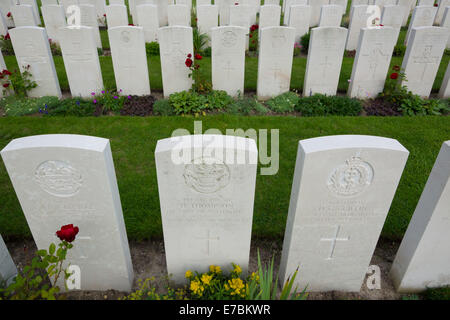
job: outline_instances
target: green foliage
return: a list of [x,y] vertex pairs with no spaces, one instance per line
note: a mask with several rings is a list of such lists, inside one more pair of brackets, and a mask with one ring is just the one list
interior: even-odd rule
[[47,109],[42,109],[42,113],[46,116],[77,116],[81,117],[86,116],[92,116],[95,110],[95,106],[92,101],[89,101],[78,98],[70,98],[59,101],[57,104],[47,104]]
[[362,110],[362,105],[360,101],[356,99],[346,97],[338,96],[329,96],[318,94],[309,97],[305,97],[298,100],[295,110],[301,112],[302,116],[329,116],[333,115],[348,116],[356,116],[360,114]]
[[155,103],[153,105],[153,112],[155,115],[170,116],[175,114],[175,112],[173,108],[168,99],[162,99],[155,101]]
[[194,29],[193,30],[193,44],[194,54],[201,53],[204,48],[206,48],[208,41],[209,37],[208,34],[204,33],[200,33],[200,31],[196,28]]
[[447,287],[437,288],[431,288],[426,290],[423,295],[425,299],[430,300],[450,300],[450,286],[445,286]]
[[62,56],[62,52],[60,47],[59,44],[54,42],[50,39],[49,38],[49,43],[52,55],[53,56]]
[[251,97],[240,97],[228,106],[227,111],[229,113],[237,115],[263,114],[267,114],[269,111],[269,109],[259,102],[257,100],[255,97],[249,98]]
[[301,37],[300,43],[302,47],[301,46],[301,51],[305,54],[307,54],[308,53],[310,37],[310,32],[307,33]]
[[147,278],[144,282],[141,278],[137,281],[138,289],[130,294],[124,297],[120,298],[120,300],[181,300],[185,298],[186,293],[184,289],[182,288],[175,289],[171,288],[167,283],[166,286],[167,294],[160,294],[156,292],[156,284],[154,284],[155,278],[153,277],[151,278]]
[[26,98],[13,95],[4,98],[0,100],[0,105],[4,110],[7,116],[19,116],[38,113],[41,109],[44,113],[48,108],[57,106],[61,103],[58,97],[51,96],[47,96],[39,98]]
[[203,51],[203,53],[202,51],[204,57],[211,57],[211,51],[212,51],[211,47],[206,47]]
[[402,44],[399,44],[394,47],[393,56],[396,56],[403,57],[406,51],[406,46]]
[[192,114],[197,116],[201,114],[205,115],[206,111],[219,110],[225,109],[228,104],[232,102],[232,98],[227,95],[225,91],[213,91],[206,95],[202,95],[192,91],[184,91],[169,95],[169,102],[174,111],[178,115],[183,115]]
[[93,103],[102,106],[103,110],[103,112],[111,111],[117,113],[122,109],[124,102],[126,98],[125,96],[120,95],[121,90],[119,90],[119,93],[114,91],[108,91],[102,90],[100,94],[96,94],[95,92],[92,93],[93,99]]
[[9,79],[12,84],[14,92],[17,96],[22,97],[26,97],[28,92],[32,89],[37,87],[37,83],[31,79],[32,75],[29,70],[31,65],[27,65],[22,67],[22,72],[16,69],[9,75]]
[[299,98],[297,94],[293,92],[287,92],[285,93],[280,95],[272,98],[266,102],[267,105],[271,111],[278,113],[285,113],[294,111],[295,107],[299,100]]
[[3,54],[4,55],[14,55],[14,52],[11,40],[9,34],[5,34],[7,35],[1,35],[0,38],[0,47]]
[[48,251],[44,249],[37,252],[37,256],[33,258],[31,264],[24,267],[18,274],[11,284],[6,289],[0,289],[0,299],[21,300],[33,300],[37,299],[52,300],[56,300],[55,294],[59,292],[59,287],[51,287],[64,275],[64,282],[70,276],[63,268],[63,263],[66,259],[67,251],[73,247],[73,244],[63,241],[57,246],[53,243],[50,245]]
[[151,43],[146,43],[146,50],[147,56],[159,56],[160,54],[160,50],[159,43],[157,42],[149,42]]

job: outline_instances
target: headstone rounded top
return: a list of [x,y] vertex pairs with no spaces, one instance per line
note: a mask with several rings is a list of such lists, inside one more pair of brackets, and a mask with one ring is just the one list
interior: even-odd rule
[[49,134],[47,135],[37,135],[14,139],[0,152],[3,153],[22,149],[35,148],[60,147],[71,148],[86,149],[94,151],[103,152],[109,141],[108,139],[97,137],[83,135],[69,134]]
[[308,139],[299,141],[299,146],[307,153],[311,153],[324,151],[332,149],[347,148],[372,148],[389,149],[409,153],[407,149],[396,140],[394,139],[382,137],[365,135],[337,135],[333,136],[326,136]]

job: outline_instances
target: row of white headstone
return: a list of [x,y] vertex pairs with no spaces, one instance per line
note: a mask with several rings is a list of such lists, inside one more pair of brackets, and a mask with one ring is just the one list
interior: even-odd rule
[[[359,291],[374,251],[409,154],[397,140],[375,136],[342,135],[315,138],[299,141],[279,274],[282,284],[299,268],[296,284],[301,289],[307,286],[308,291]],[[57,240],[55,233],[62,225],[71,224],[78,226],[80,231],[66,262],[81,267],[81,290],[102,290],[113,289],[127,291],[131,289],[134,275],[109,140],[90,136],[57,134],[25,137],[12,140],[0,153],[38,249],[44,249]],[[232,261],[248,271],[258,153],[255,141],[241,137],[205,134],[175,137],[159,140],[156,147],[155,156],[167,268],[176,284],[183,284],[186,270],[206,271],[211,264],[219,265],[227,272]],[[399,291],[417,291],[450,284],[450,141],[446,141],[442,147],[393,264],[391,274]],[[0,273],[4,279],[10,279],[15,270],[4,244],[0,241]]]
[[[398,32],[393,27],[361,28],[348,91],[349,97],[368,98],[376,97],[383,90]],[[93,28],[81,26],[60,28],[61,48],[66,72],[72,96],[91,97],[91,93],[103,91],[103,81]],[[311,34],[303,92],[307,96],[318,93],[336,95],[348,30],[341,27],[318,27],[311,29]],[[294,27],[265,27],[260,30],[260,44],[258,64],[257,95],[260,100],[268,99],[290,90],[295,32]],[[151,94],[143,27],[130,26],[109,28],[108,32],[117,90],[126,95],[144,95]],[[402,66],[406,77],[401,83],[414,93],[424,97],[429,97],[447,42],[449,29],[429,26],[412,28],[409,42]],[[62,96],[45,29],[38,27],[18,27],[10,30],[11,41],[21,70],[27,69],[38,86],[29,92],[30,97],[48,96]],[[212,81],[214,90],[224,90],[233,97],[244,92],[245,52],[247,30],[241,27],[225,26],[212,29]],[[190,89],[193,81],[185,62],[188,54],[193,53],[193,35],[191,27],[174,26],[159,28],[161,67],[164,96]],[[450,97],[450,72],[448,68],[439,93],[440,97]]]

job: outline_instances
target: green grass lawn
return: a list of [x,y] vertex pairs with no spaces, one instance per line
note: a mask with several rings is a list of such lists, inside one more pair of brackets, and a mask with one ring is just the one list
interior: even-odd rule
[[[443,141],[448,140],[450,136],[450,117],[340,117],[306,118],[286,116],[273,117],[248,117],[224,115],[202,117],[204,130],[211,128],[217,128],[224,132],[226,128],[280,129],[280,171],[274,176],[262,176],[258,174],[256,189],[253,230],[253,237],[282,238],[284,233],[297,149],[298,140],[314,137],[341,134],[363,134],[397,138],[411,153],[399,187],[383,230],[383,236],[395,239],[401,238],[408,224]],[[129,117],[77,118],[61,118],[9,117],[0,119],[0,150],[13,139],[24,136],[53,133],[63,133],[82,134],[103,137],[110,139],[129,239],[140,239],[152,237],[162,238],[162,232],[154,155],[155,146],[158,139],[169,137],[175,128],[186,128],[192,132],[194,118],[186,117],[153,117],[143,118]],[[4,236],[30,237],[29,229],[2,161],[0,161],[0,233]]]

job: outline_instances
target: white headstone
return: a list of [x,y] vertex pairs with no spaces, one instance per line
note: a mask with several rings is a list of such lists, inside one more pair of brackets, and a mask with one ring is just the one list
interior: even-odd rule
[[450,0],[440,0],[438,9],[436,14],[434,23],[437,25],[441,25],[445,10],[446,7],[450,6]]
[[246,36],[248,32],[246,28],[235,26],[223,26],[223,27],[212,28],[212,84],[214,90],[224,90],[231,96],[236,97],[240,94],[244,93],[245,54],[246,44]]
[[391,5],[397,5],[397,0],[384,0],[383,7],[384,10],[384,6]]
[[402,26],[406,26],[410,15],[410,9],[414,0],[398,0],[397,5],[401,6],[403,10],[403,19]]
[[158,37],[160,45],[160,52],[162,79],[164,95],[166,97],[173,93],[190,90],[192,86],[192,78],[189,77],[190,71],[185,64],[188,54],[193,54],[193,32],[191,27],[179,26],[171,26],[158,29]]
[[304,96],[309,96],[317,93],[329,95],[336,95],[345,47],[345,40],[347,36],[347,29],[340,27],[318,27],[311,29],[310,42],[308,52],[307,62],[303,93]]
[[192,9],[192,0],[175,0],[175,4],[178,5],[184,5],[188,6],[189,10],[189,16],[190,16]]
[[219,7],[216,5],[202,5],[197,7],[197,26],[200,33],[204,33],[208,35],[209,39],[208,40],[208,45],[212,44],[211,43],[211,29],[218,26],[218,18],[219,10],[218,12]]
[[196,3],[196,7],[198,8],[199,6],[206,5],[212,5],[212,1],[210,0],[197,0]]
[[80,4],[79,0],[58,0],[60,5],[62,5],[64,8],[64,10],[67,18],[67,10],[70,6],[75,5],[80,5]]
[[127,7],[123,5],[108,5],[110,6],[106,6],[106,11],[107,23],[108,29],[113,27],[122,26],[128,26],[128,20]]
[[[64,225],[71,224],[79,227],[79,232],[65,262],[65,267],[69,264],[79,266],[81,273],[81,290],[109,290],[130,291],[134,276],[119,194],[109,140],[95,137],[77,135],[55,134],[24,137],[13,140],[0,152],[38,249],[47,249],[51,243],[60,243],[55,233]],[[60,287],[65,285],[58,283]]]
[[230,24],[230,5],[234,5],[235,1],[231,0],[215,0],[215,3],[218,4],[219,8],[219,22],[220,26],[225,26]]
[[368,0],[351,0],[352,2],[351,1],[351,6],[364,5],[368,5],[370,1]]
[[290,11],[289,26],[295,28],[295,42],[299,44],[301,37],[309,32],[311,8],[311,6],[295,5],[290,7]]
[[102,44],[96,12],[95,6],[91,5],[80,5],[80,17],[81,25],[84,26],[91,27],[93,31],[94,37],[96,44],[97,48],[102,48]]
[[41,23],[39,11],[36,0],[20,0],[20,5],[31,5],[33,10],[33,13],[36,25],[40,25]]
[[424,7],[426,6],[419,6],[414,9],[409,25],[407,33],[405,37],[405,45],[407,45],[411,34],[411,29],[415,27],[428,26],[432,26],[437,10],[437,8],[432,6]]
[[416,208],[407,230],[399,248],[391,270],[391,275],[399,292],[415,292],[424,291],[429,288],[450,286],[450,232],[450,220],[449,216],[450,200],[450,141],[443,142],[443,144]]
[[[287,0],[283,2],[285,2],[284,11],[283,25],[289,26],[290,11],[292,6],[297,5],[308,5],[308,1],[306,0]],[[309,25],[309,20],[308,23]]]
[[168,22],[169,26],[190,26],[191,21],[191,17],[189,7],[186,5],[169,5],[168,8]]
[[61,97],[61,92],[52,55],[51,54],[48,38],[45,28],[37,27],[17,27],[10,30],[10,35],[16,58],[21,72],[27,71],[31,73],[30,80],[35,81],[38,87],[32,89],[27,93],[29,97],[54,96]]
[[292,188],[280,267],[280,283],[284,283],[298,268],[300,276],[296,278],[295,285],[302,291],[307,285],[307,291],[340,291],[359,292],[396,190],[409,153],[397,140],[372,136],[343,135],[314,138],[299,141],[296,164]]
[[417,5],[418,6],[434,6],[435,0],[418,0]]
[[15,27],[30,26],[37,26],[34,15],[33,11],[33,7],[30,5],[14,5],[11,9],[12,16],[14,20]]
[[367,12],[368,6],[364,5],[360,5],[356,6],[352,6],[350,13],[350,21],[348,30],[348,34],[346,44],[346,50],[356,50],[361,29],[367,27],[367,23],[369,16]]
[[[231,262],[240,265],[245,275],[248,268],[252,223],[256,173],[257,148],[254,140],[240,137],[208,134],[188,136],[174,137],[158,141],[155,152],[158,183],[166,257],[168,273],[173,275],[172,280],[179,284],[185,283],[185,270],[194,270],[205,273],[212,264],[221,266],[225,272],[230,271]],[[174,159],[178,153],[183,153],[183,159]]]
[[11,0],[4,0],[0,1],[0,8],[1,14],[5,20],[7,24],[8,27],[14,27],[14,23],[12,15],[11,14],[8,18],[8,14],[11,13],[11,8],[13,5],[13,1]]
[[[347,8],[348,0],[330,0],[330,5],[338,5],[342,7],[342,10],[343,16],[346,12]],[[393,0],[395,1],[397,0]]]
[[418,27],[411,30],[410,42],[407,48],[402,65],[407,81],[402,81],[402,85],[406,86],[408,90],[423,97],[428,97],[431,91],[446,45],[448,38],[448,29],[439,27]]
[[125,1],[123,0],[109,0],[109,5],[125,5]]
[[230,6],[230,25],[235,26],[239,26],[247,28],[250,28],[251,23],[252,7],[247,5],[234,5]]
[[54,42],[59,43],[59,28],[65,27],[67,25],[64,11],[63,6],[59,5],[48,5],[46,6],[42,6],[41,9],[44,22],[48,37]]
[[320,18],[321,8],[323,5],[327,5],[329,4],[329,0],[315,0],[311,1],[312,0],[309,1],[309,5],[311,6],[311,18],[310,23],[311,27],[316,26],[318,26]]
[[94,7],[95,5],[96,11],[98,24],[101,26],[105,26],[106,25],[106,21],[105,17],[106,13],[106,4],[105,0],[95,0]]
[[404,11],[403,11],[402,7],[401,7],[397,5],[385,5],[383,9],[381,19],[381,23],[382,25],[392,27],[395,31],[395,39],[397,40],[400,33],[402,23],[403,19],[403,15]]
[[[108,29],[109,40],[111,47],[111,53],[113,64],[117,90],[122,90],[121,95],[150,95],[150,86],[144,35],[144,31],[142,27],[130,26],[122,26]],[[136,8],[139,10],[139,6]]]
[[[3,281],[8,286],[13,280],[16,275],[17,275],[17,270],[16,265],[15,265],[3,239],[0,234],[0,285]],[[0,288],[1,290],[1,285]]]
[[130,14],[133,18],[133,20],[136,14],[136,5],[135,0],[128,0],[129,10]]
[[450,63],[447,67],[447,69],[439,92],[439,96],[441,99],[450,98]]
[[370,98],[374,98],[383,91],[386,78],[389,68],[392,55],[396,41],[396,30],[390,27],[384,27],[380,28],[362,28],[357,50],[353,65],[351,79],[348,90],[348,96],[365,99]]
[[143,27],[144,33],[144,37],[146,42],[153,42],[158,41],[158,30],[159,26],[158,11],[158,6],[153,5],[144,4],[146,5],[141,5],[137,6],[137,12],[135,16],[137,21],[137,25]]
[[93,28],[83,26],[79,27],[69,27],[61,28],[60,35],[60,44],[66,72],[72,96],[91,97],[91,92],[100,92],[103,88],[103,84],[102,75],[100,67],[97,48],[95,42]]
[[0,36],[3,35],[3,36],[7,34],[8,32],[8,26],[7,22],[4,17],[4,16],[1,11],[1,8],[0,10]]
[[265,6],[266,5],[280,5],[280,0],[263,0]]
[[322,6],[319,23],[319,27],[339,27],[341,24],[342,17],[343,15],[342,6],[338,5],[326,5]]
[[258,62],[257,91],[258,99],[265,100],[289,91],[292,68],[294,44],[295,42],[295,29],[290,27],[267,27],[259,31],[261,40],[260,44]]
[[160,27],[169,25],[168,24],[168,8],[169,2],[166,0],[155,0],[158,10],[159,24]]
[[441,27],[447,28],[449,34],[449,38],[447,42],[447,49],[450,49],[450,6],[448,7],[447,7],[444,13],[444,16],[441,23]]
[[281,8],[279,5],[263,5],[260,10],[259,21],[259,28],[269,27],[274,26],[280,26]]

